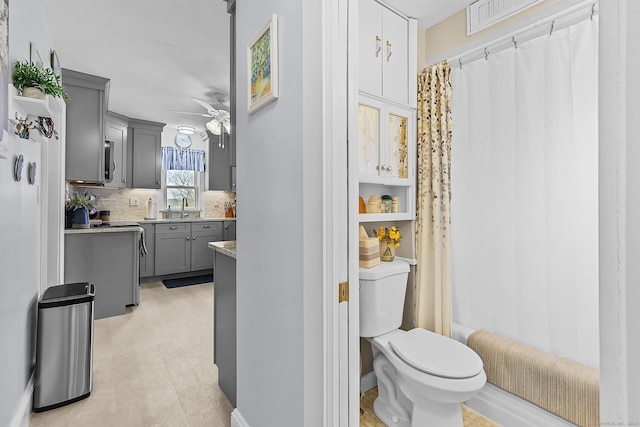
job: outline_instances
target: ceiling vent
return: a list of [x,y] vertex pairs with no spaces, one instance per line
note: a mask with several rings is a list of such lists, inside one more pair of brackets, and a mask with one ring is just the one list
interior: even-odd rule
[[545,0],[479,0],[467,6],[467,37],[513,15],[531,7],[544,1]]

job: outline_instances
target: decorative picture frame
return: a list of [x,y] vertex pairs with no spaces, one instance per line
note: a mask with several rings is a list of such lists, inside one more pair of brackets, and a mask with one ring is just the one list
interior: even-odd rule
[[60,79],[61,77],[61,66],[59,60],[59,59],[55,50],[51,50],[50,57],[50,66],[56,76]]
[[38,66],[42,68],[43,66],[43,62],[40,54],[37,48],[36,47],[35,43],[31,42],[30,43],[30,63],[34,63]]
[[247,48],[247,63],[248,67],[247,72],[248,113],[253,113],[274,100],[278,98],[278,56],[277,47],[278,43],[277,34],[277,15],[274,14],[258,34],[249,44]]

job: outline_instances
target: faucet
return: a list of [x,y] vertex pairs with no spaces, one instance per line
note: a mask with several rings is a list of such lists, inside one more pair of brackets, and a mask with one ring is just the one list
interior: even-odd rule
[[188,207],[187,197],[183,197],[182,202],[182,216],[183,218],[188,217],[188,213],[186,212],[185,211],[185,207]]

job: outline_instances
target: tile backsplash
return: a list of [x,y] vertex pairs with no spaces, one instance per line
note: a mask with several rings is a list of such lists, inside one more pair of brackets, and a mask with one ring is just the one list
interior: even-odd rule
[[[78,187],[76,191],[87,191],[96,195],[99,197],[99,210],[109,210],[111,213],[110,217],[112,221],[132,220],[143,220],[147,215],[147,202],[150,197],[153,201],[155,210],[154,218],[162,218],[160,210],[166,208],[158,203],[164,204],[161,190],[145,189],[107,189],[100,187]],[[207,191],[203,193],[205,199],[199,203],[200,207],[203,211],[200,217],[217,218],[224,217],[224,201],[235,200],[235,193],[216,191]],[[139,202],[139,206],[130,206],[130,198],[136,198]],[[73,191],[75,188],[67,184],[67,191]]]

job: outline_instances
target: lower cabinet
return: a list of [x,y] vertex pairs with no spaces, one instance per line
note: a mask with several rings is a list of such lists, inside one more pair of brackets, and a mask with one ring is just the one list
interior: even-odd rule
[[213,269],[213,257],[211,251],[208,247],[208,242],[222,240],[223,232],[222,222],[173,223],[155,225],[155,266],[153,275],[157,276],[195,271]]
[[147,255],[140,254],[140,260],[139,264],[140,274],[140,278],[151,277],[155,276],[155,228],[154,224],[140,224],[144,231],[144,239],[147,250]]

